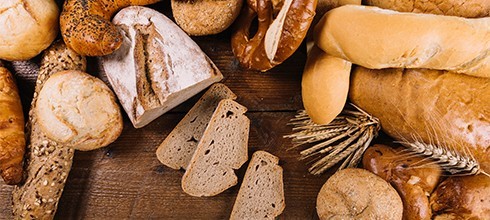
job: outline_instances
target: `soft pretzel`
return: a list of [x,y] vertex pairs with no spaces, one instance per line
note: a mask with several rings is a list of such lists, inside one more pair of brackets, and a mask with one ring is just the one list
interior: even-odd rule
[[[266,71],[281,63],[294,53],[301,43],[306,34],[315,14],[317,0],[284,0],[282,7],[274,20],[273,18],[274,10],[272,0],[247,0],[247,5],[245,6],[236,23],[236,27],[231,40],[233,52],[243,67],[256,70]],[[258,29],[254,36],[250,36],[250,29],[252,22],[257,16],[258,20]]]
[[100,56],[110,54],[121,46],[122,40],[122,36],[119,30],[110,20],[113,14],[123,8],[132,5],[145,5],[155,3],[161,0],[66,0],[60,19],[60,27],[63,39],[68,47],[81,55],[88,56]]

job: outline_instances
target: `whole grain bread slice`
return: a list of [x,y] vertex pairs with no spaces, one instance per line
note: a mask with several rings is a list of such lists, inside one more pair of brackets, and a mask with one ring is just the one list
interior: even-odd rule
[[236,95],[225,85],[220,83],[215,83],[207,91],[189,111],[160,145],[156,152],[158,160],[165,165],[174,169],[186,169],[209,122],[220,101],[224,99],[236,99]]
[[250,121],[244,114],[247,109],[243,106],[230,99],[225,99],[220,102],[209,123],[202,137],[182,179],[182,185],[183,191],[192,196],[214,196],[237,184],[237,178],[233,170],[239,168],[248,160],[248,142]]
[[285,207],[285,203],[283,181],[283,170],[278,164],[279,158],[265,151],[256,151],[253,155],[248,166],[244,179],[237,196],[231,215],[230,219],[234,220],[243,219],[274,219],[282,213]]

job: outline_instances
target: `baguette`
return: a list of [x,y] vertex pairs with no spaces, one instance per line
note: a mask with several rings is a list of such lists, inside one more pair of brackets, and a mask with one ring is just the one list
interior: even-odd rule
[[22,181],[23,173],[23,162],[26,144],[25,142],[24,125],[24,118],[21,101],[19,96],[18,89],[12,74],[5,68],[0,66],[0,148],[0,167],[1,175],[6,183],[10,185],[18,184]]
[[38,95],[47,79],[54,73],[64,70],[77,70],[84,71],[86,68],[86,62],[85,58],[77,54],[72,50],[68,49],[63,43],[58,42],[45,51],[42,61],[42,65],[39,71],[34,94],[29,113],[29,119],[27,125],[27,130],[29,133],[29,144],[27,148],[28,155],[26,162],[27,178],[23,184],[15,187],[12,193],[13,213],[15,219],[53,219],[67,178],[70,171],[74,154],[74,149],[69,148],[47,138],[38,125],[38,118],[34,111],[37,104]]
[[248,160],[248,141],[250,121],[244,114],[247,109],[234,101],[229,99],[225,99],[220,102],[209,123],[202,137],[182,179],[182,187],[183,191],[192,196],[214,196],[237,184],[237,177],[233,170],[239,168]]
[[315,27],[314,36],[316,44],[323,50],[329,54],[371,69],[378,69],[394,67],[415,68],[425,68],[451,71],[481,77],[490,77],[490,18],[470,19],[448,16],[408,13],[403,13],[366,6],[347,5],[329,11]]
[[174,169],[186,169],[209,122],[220,101],[224,99],[230,99],[235,100],[236,96],[230,89],[223,84],[217,83],[210,87],[210,88],[189,111],[179,123],[159,146],[156,153],[160,162]]
[[462,154],[470,152],[480,164],[481,168],[488,173],[490,172],[490,158],[488,154],[490,147],[490,106],[488,102],[490,98],[490,79],[474,77],[442,71],[417,69],[396,69],[372,70],[361,67],[357,67],[352,73],[349,95],[350,100],[356,105],[379,119],[384,132],[396,139],[413,143],[417,141],[453,148]]

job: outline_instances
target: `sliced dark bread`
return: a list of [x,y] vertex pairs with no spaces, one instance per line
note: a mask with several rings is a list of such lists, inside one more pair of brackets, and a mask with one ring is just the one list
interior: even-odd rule
[[247,109],[243,106],[230,99],[225,99],[220,102],[209,123],[200,141],[188,167],[182,179],[182,185],[183,191],[192,196],[214,196],[237,184],[237,178],[233,170],[239,168],[248,160],[248,142],[250,121],[244,114]]
[[216,83],[210,87],[207,91],[190,110],[160,145],[156,152],[158,160],[165,165],[174,169],[186,169],[203,134],[219,102],[224,99],[236,99],[236,95],[226,86],[220,83]]
[[274,219],[282,213],[285,207],[285,203],[283,181],[283,170],[278,164],[279,158],[265,151],[256,151],[253,155],[246,172],[244,179],[237,196],[230,218],[231,220],[246,219]]

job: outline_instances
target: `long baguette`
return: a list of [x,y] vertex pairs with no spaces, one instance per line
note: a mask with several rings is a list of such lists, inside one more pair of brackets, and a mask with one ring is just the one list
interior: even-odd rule
[[84,57],[77,54],[61,42],[58,42],[50,47],[44,54],[41,66],[36,83],[34,95],[29,113],[29,118],[27,129],[30,133],[30,142],[27,149],[28,153],[27,160],[27,178],[24,184],[14,188],[12,195],[13,199],[13,213],[15,219],[53,219],[67,178],[71,167],[74,154],[74,150],[63,146],[47,138],[40,128],[37,124],[37,117],[34,111],[38,95],[46,80],[53,74],[62,70],[77,70],[84,71],[86,68],[86,61]]
[[329,11],[316,26],[314,36],[316,44],[328,54],[342,58],[359,65],[373,69],[378,69],[394,67],[415,68],[423,68],[453,71],[479,77],[490,77],[490,18],[468,19],[459,17],[409,13],[403,13],[366,6],[347,5]]

